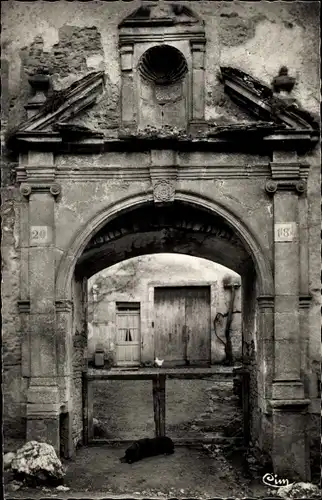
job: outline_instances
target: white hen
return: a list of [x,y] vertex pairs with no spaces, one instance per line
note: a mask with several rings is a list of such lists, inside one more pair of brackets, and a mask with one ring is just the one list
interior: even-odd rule
[[159,358],[157,356],[155,359],[155,365],[159,367],[161,367],[164,361],[164,360],[157,359]]

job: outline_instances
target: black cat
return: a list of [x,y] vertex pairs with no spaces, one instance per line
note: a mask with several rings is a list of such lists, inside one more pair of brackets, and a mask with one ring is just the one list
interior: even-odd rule
[[140,439],[132,443],[132,444],[125,452],[124,457],[120,458],[120,461],[130,463],[136,462],[144,458],[157,455],[164,454],[170,454],[174,453],[174,445],[172,440],[168,437],[157,437],[155,438],[150,438]]

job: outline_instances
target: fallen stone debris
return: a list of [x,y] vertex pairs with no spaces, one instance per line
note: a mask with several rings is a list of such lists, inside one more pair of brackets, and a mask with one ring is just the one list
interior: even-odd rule
[[[35,441],[30,441],[17,451],[14,457],[11,461],[11,470],[14,475],[14,481],[11,482],[9,488],[18,489],[24,484],[32,486],[44,485],[53,486],[61,485],[65,474],[64,468],[53,447],[48,444]],[[20,486],[18,488],[18,482]]]
[[4,470],[6,470],[10,469],[11,465],[12,462],[16,455],[16,454],[12,452],[7,452],[9,453],[4,454],[3,459],[3,464]]
[[296,499],[318,499],[322,498],[322,491],[315,485],[311,483],[300,482],[298,483],[294,483],[284,486],[280,487],[277,491],[278,496],[287,500]]

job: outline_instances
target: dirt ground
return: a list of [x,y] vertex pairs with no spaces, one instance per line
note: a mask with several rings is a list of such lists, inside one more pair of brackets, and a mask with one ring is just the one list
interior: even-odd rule
[[130,465],[119,461],[125,450],[125,446],[112,448],[105,445],[80,448],[72,460],[66,461],[67,469],[64,485],[71,489],[66,492],[61,492],[54,489],[38,489],[24,488],[14,492],[6,492],[6,498],[87,498],[100,498],[100,494],[105,498],[111,496],[115,498],[119,495],[135,498],[216,498],[225,497],[236,498],[265,496],[268,492],[259,480],[252,483],[245,478],[236,464],[232,466],[220,453],[217,458],[210,458],[204,450],[184,447],[176,447],[174,455],[151,457]]

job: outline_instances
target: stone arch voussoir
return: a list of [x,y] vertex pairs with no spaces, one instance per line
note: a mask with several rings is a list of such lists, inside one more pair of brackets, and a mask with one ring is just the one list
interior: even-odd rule
[[[76,263],[88,243],[95,233],[101,229],[107,222],[130,209],[137,208],[145,204],[153,202],[153,193],[145,193],[125,198],[112,205],[105,207],[90,220],[86,222],[76,234],[69,249],[63,254],[57,270],[56,279],[56,300],[70,299],[71,282]],[[196,207],[202,208],[207,210],[215,215],[220,216],[227,222],[238,235],[247,249],[253,260],[258,278],[259,294],[264,296],[269,295],[273,295],[274,291],[272,270],[269,261],[256,237],[245,223],[235,214],[231,210],[211,199],[192,192],[181,191],[177,191],[175,197],[176,201],[181,201]]]

